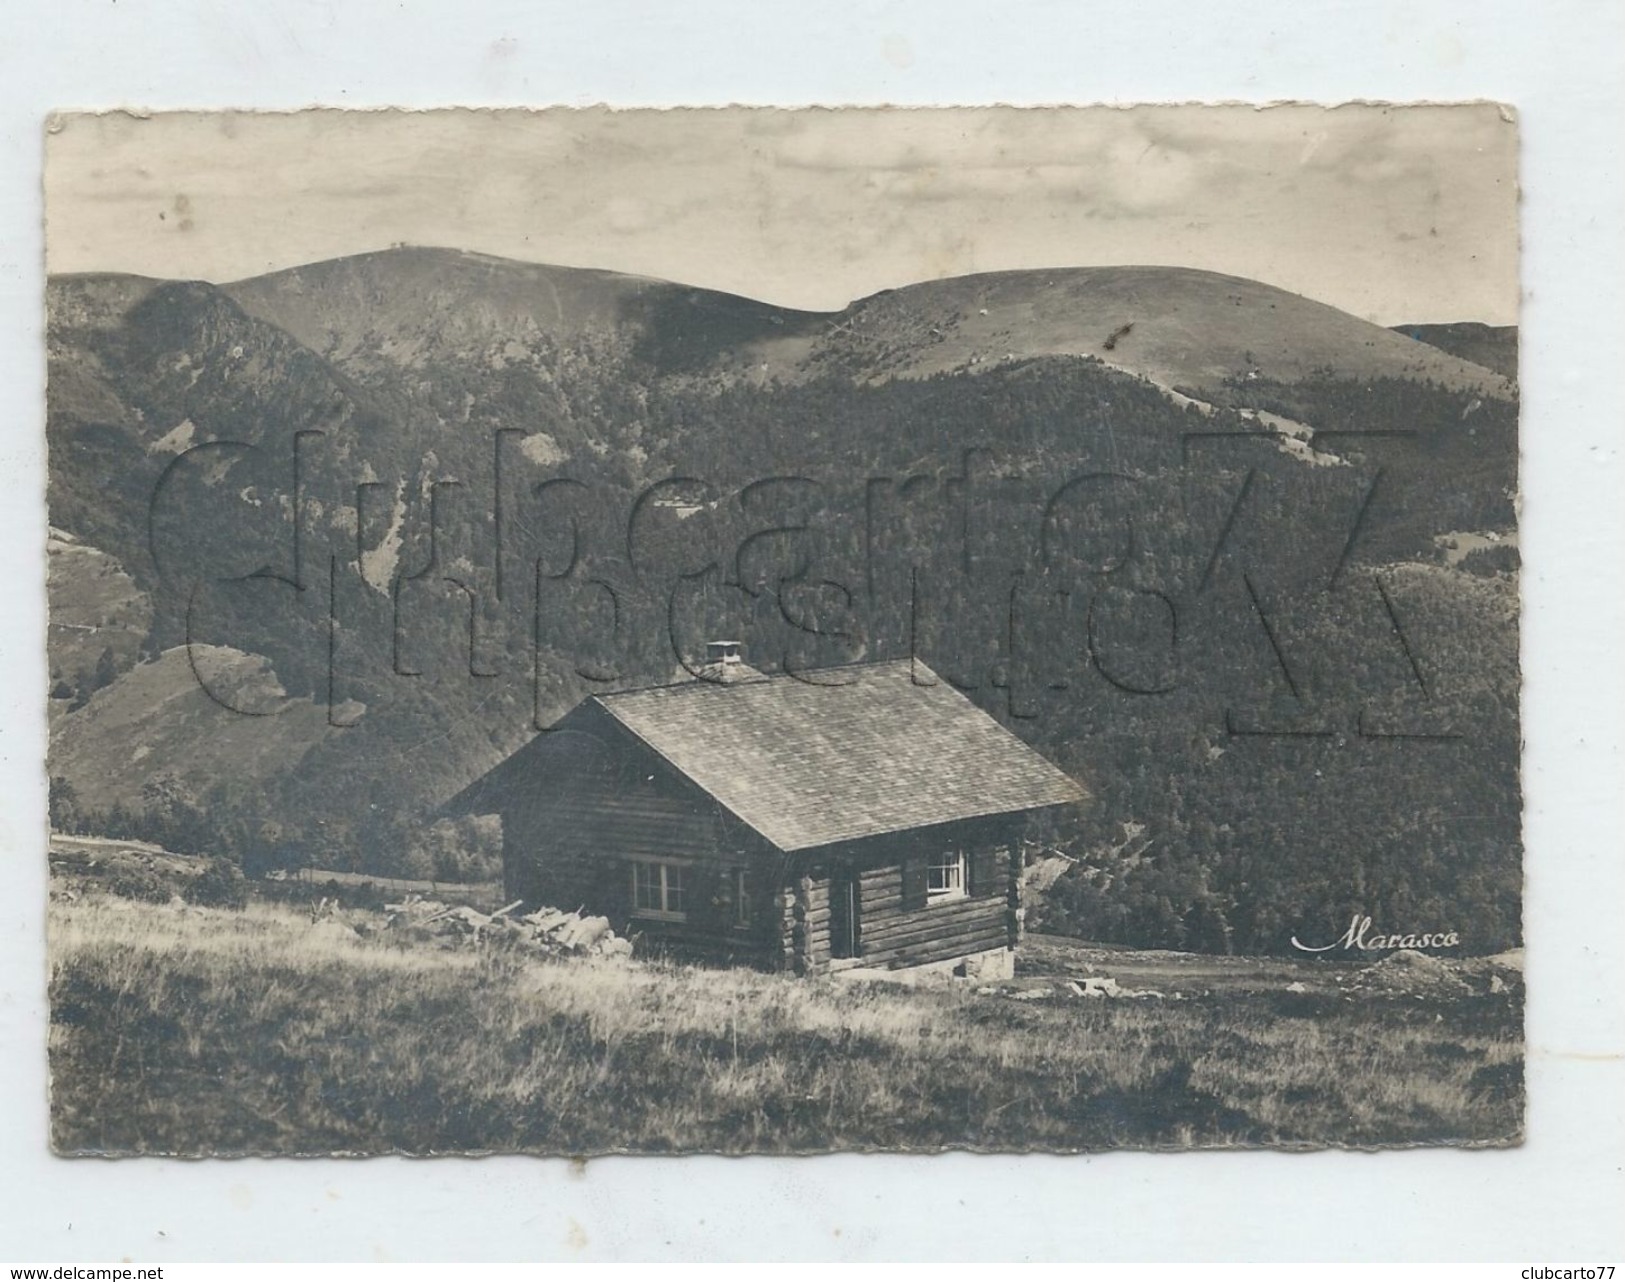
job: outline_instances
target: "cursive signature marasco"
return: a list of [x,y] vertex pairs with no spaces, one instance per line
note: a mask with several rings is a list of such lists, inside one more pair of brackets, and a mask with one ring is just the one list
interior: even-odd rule
[[1374,950],[1442,948],[1460,946],[1460,937],[1456,931],[1417,933],[1368,934],[1373,925],[1371,917],[1355,913],[1344,935],[1330,943],[1318,946],[1305,945],[1294,935],[1290,940],[1294,947],[1304,952],[1323,953],[1336,949],[1369,951]]

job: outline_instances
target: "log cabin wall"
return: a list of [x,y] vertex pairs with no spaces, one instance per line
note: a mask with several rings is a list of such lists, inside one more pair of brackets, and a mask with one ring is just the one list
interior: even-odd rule
[[[943,962],[985,951],[1017,946],[1021,927],[1021,880],[1019,822],[978,820],[923,829],[810,852],[795,890],[792,952],[798,973],[815,973],[848,965],[889,969]],[[859,922],[857,956],[837,957],[832,949],[832,887],[838,895],[842,876],[855,876]],[[926,886],[926,868],[932,856],[959,849],[967,855],[969,884],[960,895],[930,896]]]
[[[712,843],[697,845],[663,842],[658,850],[643,848],[639,857],[681,869],[683,904],[682,919],[667,919],[640,911],[634,899],[633,868],[635,861],[609,834],[599,835],[591,823],[557,824],[554,817],[527,808],[503,818],[504,856],[508,897],[570,909],[581,908],[608,916],[615,930],[673,956],[783,968],[792,964],[784,949],[783,907],[777,868],[783,859],[728,842],[721,826],[712,831]],[[746,921],[738,921],[736,874],[743,872],[749,907]],[[647,817],[658,819],[655,807]]]
[[817,974],[827,969],[830,956],[830,881],[828,876],[805,872],[792,883],[791,947],[792,967],[797,974]]
[[[504,877],[508,898],[607,915],[615,929],[678,956],[774,967],[784,966],[779,895],[785,858],[742,825],[695,786],[617,728],[603,724],[591,705],[583,705],[566,730],[537,739],[523,770],[511,772],[511,786],[493,787],[489,804],[502,816]],[[640,910],[634,899],[633,868],[639,862],[681,870],[682,914],[665,916]],[[738,910],[739,873],[749,906],[743,921]]]
[[[599,861],[620,866],[621,884],[606,888],[603,902],[623,904],[624,934],[664,955],[683,960],[745,965],[778,971],[791,963],[784,947],[784,897],[782,893],[782,855],[752,851],[742,841],[721,858],[697,857],[682,862],[686,905],[683,920],[668,920],[640,913],[632,899],[631,860],[611,859]],[[749,917],[742,923],[736,915],[737,873],[744,875]]]

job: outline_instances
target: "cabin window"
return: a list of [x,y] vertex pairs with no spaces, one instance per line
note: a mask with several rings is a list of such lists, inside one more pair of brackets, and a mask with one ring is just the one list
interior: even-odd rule
[[684,872],[683,866],[666,862],[636,861],[633,865],[633,905],[636,912],[642,915],[673,920],[686,919]]
[[734,869],[732,877],[733,911],[733,923],[735,927],[748,927],[751,922],[751,907],[745,869]]
[[941,853],[932,857],[927,866],[926,890],[928,903],[964,897],[968,892],[968,880],[967,858],[964,850],[954,850]]

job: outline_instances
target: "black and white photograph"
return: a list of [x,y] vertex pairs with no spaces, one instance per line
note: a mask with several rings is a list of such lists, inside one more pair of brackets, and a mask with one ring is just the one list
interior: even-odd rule
[[49,1137],[62,1156],[780,1154],[1515,1147],[1525,1138],[1523,782],[1520,777],[1519,120],[1512,106],[1479,103],[1095,107],[58,113],[45,126],[49,664]]

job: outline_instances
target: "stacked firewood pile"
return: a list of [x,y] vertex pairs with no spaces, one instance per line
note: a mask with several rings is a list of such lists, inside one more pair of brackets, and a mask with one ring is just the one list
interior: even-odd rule
[[543,907],[520,917],[513,914],[523,903],[518,900],[488,915],[466,905],[450,905],[413,894],[398,903],[385,904],[385,929],[413,929],[449,946],[494,944],[515,946],[546,955],[565,956],[626,957],[632,953],[632,941],[615,935],[607,918]]

